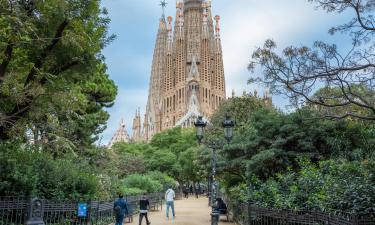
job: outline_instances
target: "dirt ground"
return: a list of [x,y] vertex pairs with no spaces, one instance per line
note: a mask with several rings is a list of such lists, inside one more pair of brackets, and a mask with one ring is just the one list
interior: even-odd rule
[[[175,211],[176,217],[173,221],[171,218],[168,220],[166,218],[166,208],[164,204],[162,211],[153,212],[149,212],[149,218],[152,225],[166,225],[170,224],[177,225],[210,225],[210,209],[208,206],[208,202],[207,198],[202,197],[198,199],[191,197],[189,199],[183,200],[175,201]],[[226,216],[221,216],[220,224],[231,225],[235,225],[232,223],[226,222]],[[130,224],[138,225],[138,216],[134,216],[134,221]],[[146,224],[145,219],[143,221],[144,225]],[[171,217],[171,211],[169,216]]]

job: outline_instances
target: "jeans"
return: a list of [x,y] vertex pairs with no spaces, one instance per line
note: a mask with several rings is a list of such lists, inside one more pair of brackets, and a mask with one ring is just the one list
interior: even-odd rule
[[139,225],[143,224],[142,223],[143,217],[147,218],[146,219],[146,221],[147,225],[151,224],[150,223],[148,218],[148,214],[146,213],[140,213],[139,220]]
[[172,201],[167,201],[166,204],[167,208],[166,211],[166,215],[169,219],[169,208],[173,209],[172,210],[172,214],[174,218],[175,217],[174,206],[174,202]]
[[123,225],[124,215],[120,215],[122,216],[118,216],[116,217],[116,221],[115,225]]

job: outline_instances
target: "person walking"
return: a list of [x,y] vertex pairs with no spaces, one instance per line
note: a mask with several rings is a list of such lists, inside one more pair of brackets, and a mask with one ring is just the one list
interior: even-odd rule
[[189,197],[189,191],[187,186],[185,185],[183,188],[184,197],[187,198]]
[[171,186],[170,186],[166,192],[165,195],[165,199],[167,208],[166,211],[166,216],[168,220],[169,218],[169,210],[171,207],[173,218],[174,220],[175,216],[174,203],[175,193]]
[[142,223],[143,217],[147,218],[146,219],[146,224],[148,225],[152,224],[149,222],[148,215],[148,211],[150,204],[146,193],[144,193],[142,199],[140,201],[140,208],[139,225],[143,224]]
[[189,190],[190,188],[190,194],[193,195],[193,186],[191,184]]
[[128,213],[128,207],[127,203],[124,199],[122,194],[119,194],[119,198],[114,202],[114,208],[113,208],[116,220],[116,221],[115,225],[122,225],[125,217]]

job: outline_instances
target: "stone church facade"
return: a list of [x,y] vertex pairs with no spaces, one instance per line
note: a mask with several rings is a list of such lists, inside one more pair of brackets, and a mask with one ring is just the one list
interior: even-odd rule
[[[144,118],[141,118],[140,110],[136,111],[132,129],[133,134],[131,140],[125,129],[125,125],[121,124],[110,144],[117,141],[130,142],[148,141],[156,134],[164,130],[179,126],[185,128],[193,126],[198,116],[202,116],[206,122],[226,98],[226,91],[220,31],[220,16],[213,17],[211,10],[211,0],[176,0],[176,15],[175,20],[170,16],[166,18],[164,12],[160,19],[154,51],[146,110]],[[263,98],[272,104],[268,91]]]
[[212,17],[211,8],[211,1],[197,0],[179,0],[176,5],[176,18],[173,23],[172,17],[165,18],[163,14],[160,20],[153,57],[148,100],[143,126],[140,126],[140,116],[137,112],[133,127],[134,141],[146,141],[151,139],[153,135],[164,130],[177,126],[188,127],[192,126],[197,117],[201,115],[207,120],[226,98],[224,70],[222,52],[219,21],[221,20],[219,16]]

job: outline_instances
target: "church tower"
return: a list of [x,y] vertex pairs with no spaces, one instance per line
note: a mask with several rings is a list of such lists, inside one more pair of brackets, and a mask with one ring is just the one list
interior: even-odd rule
[[135,118],[133,120],[132,137],[132,141],[136,142],[140,142],[142,139],[141,129],[142,129],[141,125],[141,121],[140,110],[137,110],[135,116]]
[[[225,87],[225,81],[220,31],[220,16],[212,17],[211,6],[211,1],[207,0],[177,0],[176,7],[176,17],[174,23],[172,17],[165,18],[164,12],[160,19],[154,52],[149,89],[148,103],[147,103],[143,127],[143,138],[146,142],[155,134],[163,130],[177,126],[188,127],[192,126],[197,117],[202,115],[207,121],[213,113],[226,98]],[[165,7],[164,0],[161,5]]]
[[108,146],[106,147],[110,148],[116,143],[121,142],[128,143],[130,142],[130,138],[128,133],[127,132],[124,120],[121,120],[121,122],[118,129],[108,144]]

